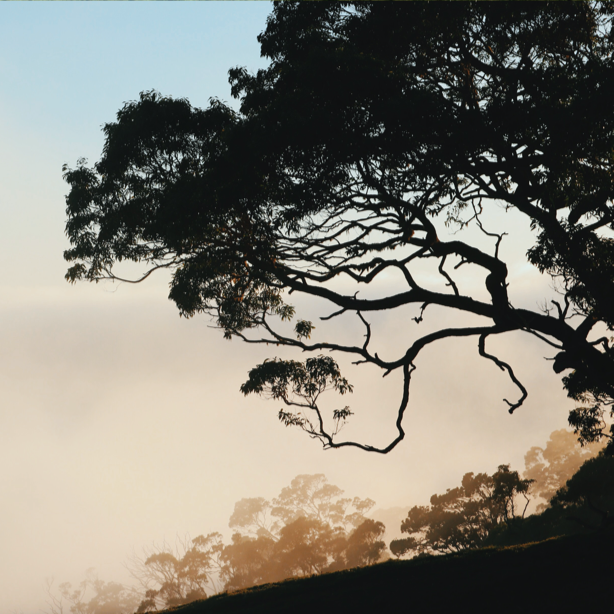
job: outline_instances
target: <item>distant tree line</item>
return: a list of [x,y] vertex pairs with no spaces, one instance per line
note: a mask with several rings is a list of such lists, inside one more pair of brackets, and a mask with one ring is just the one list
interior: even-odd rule
[[[613,524],[614,504],[614,458],[606,454],[607,448],[601,443],[587,443],[581,446],[572,432],[562,429],[552,433],[545,448],[533,447],[526,453],[524,477],[506,465],[500,465],[493,475],[466,473],[459,487],[448,489],[444,494],[431,496],[430,506],[413,506],[401,525],[401,529],[408,537],[391,541],[390,550],[397,557],[449,553],[491,545],[510,545],[542,540],[551,537],[604,529]],[[536,514],[525,516],[531,496],[537,500]]]
[[385,529],[384,523],[365,517],[375,504],[374,500],[343,497],[343,490],[329,483],[323,474],[298,476],[271,501],[261,498],[246,498],[236,503],[228,525],[234,530],[230,544],[224,544],[222,534],[215,532],[184,541],[172,549],[166,545],[149,551],[142,557],[132,557],[127,566],[140,586],[140,590],[113,583],[102,582],[90,571],[85,579],[76,589],[68,583],[59,585],[59,596],[50,590],[50,614],[124,614],[151,612],[205,598],[222,590],[235,590],[294,577],[307,576],[372,564],[388,557],[386,545],[382,539]]
[[[223,591],[239,590],[254,585],[319,574],[373,564],[389,558],[384,538],[385,524],[366,517],[376,503],[370,499],[344,497],[342,489],[329,483],[323,474],[297,476],[275,499],[248,498],[237,501],[228,526],[234,531],[230,543],[225,544],[222,535],[216,532],[187,539],[173,547],[157,547],[129,560],[128,568],[140,588],[100,580],[91,569],[77,588],[65,582],[54,591],[49,585],[49,614],[139,614],[179,605]],[[538,541],[557,536],[610,530],[614,523],[614,458],[606,453],[608,448],[596,443],[580,445],[572,432],[562,429],[552,433],[545,447],[533,447],[525,454],[525,470],[522,475],[507,465],[500,465],[495,473],[465,473],[459,486],[432,496],[429,506],[413,506],[402,521],[401,530],[407,537],[391,541],[390,552],[399,558],[450,553],[487,546],[503,546]],[[532,498],[536,513],[526,514]]]

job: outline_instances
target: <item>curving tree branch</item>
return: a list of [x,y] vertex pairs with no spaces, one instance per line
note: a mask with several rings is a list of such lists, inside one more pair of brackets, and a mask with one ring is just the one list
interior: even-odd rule
[[[446,339],[477,336],[479,353],[506,372],[522,394],[517,402],[506,401],[511,414],[528,396],[511,366],[484,350],[487,336],[521,330],[558,349],[552,363],[571,398],[611,412],[614,395],[614,351],[607,339],[614,326],[614,113],[609,92],[614,81],[613,6],[609,3],[570,3],[450,3],[443,12],[437,3],[356,3],[350,8],[338,3],[277,3],[259,42],[270,66],[253,75],[240,68],[230,70],[231,90],[240,103],[239,113],[215,99],[206,110],[193,108],[188,101],[146,92],[119,110],[116,122],[104,126],[106,141],[101,160],[89,169],[83,160],[63,174],[71,189],[67,198],[68,280],[128,279],[120,271],[123,261],[137,262],[146,269],[137,284],[162,267],[172,272],[170,295],[182,315],[208,314],[225,335],[250,343],[275,344],[309,353],[338,352],[379,368],[384,376],[399,369],[403,372],[402,400],[397,413],[397,437],[387,447],[336,440],[350,409],[337,409],[330,423],[314,399],[299,401],[301,414],[283,410],[282,422],[300,427],[328,447],[355,446],[368,451],[388,452],[403,439],[402,418],[408,404],[410,379],[423,348]],[[537,234],[526,259],[559,288],[563,298],[538,311],[517,307],[510,300],[508,265],[501,256],[502,238],[515,232],[506,226],[505,212],[514,210]],[[419,326],[429,305],[472,320],[472,326],[442,326],[424,335],[413,333],[407,347],[393,357],[378,354],[368,313],[415,306],[420,312],[408,324]],[[366,332],[355,344],[322,338],[311,322],[297,317],[293,335],[283,331],[297,315],[289,301],[294,293],[325,302],[322,321],[355,311]],[[444,239],[449,227],[457,229],[452,240]],[[402,284],[387,294],[391,279]]]

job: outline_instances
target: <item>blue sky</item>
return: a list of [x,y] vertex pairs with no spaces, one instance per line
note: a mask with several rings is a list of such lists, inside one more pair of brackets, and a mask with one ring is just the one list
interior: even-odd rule
[[[277,404],[240,396],[239,388],[250,368],[270,355],[270,349],[225,342],[205,318],[181,319],[167,297],[167,279],[160,277],[141,286],[67,285],[62,251],[66,248],[62,164],[74,165],[80,156],[96,162],[103,144],[101,125],[112,120],[124,102],[151,88],[205,107],[212,96],[230,101],[227,70],[239,64],[253,70],[263,65],[256,37],[263,29],[272,4],[268,2],[1,2],[0,7],[0,363],[0,544],[0,611],[31,613],[45,608],[45,577],[79,582],[88,567],[96,567],[104,580],[124,580],[126,556],[154,542],[218,530],[229,534],[226,524],[237,499],[250,496],[274,497],[296,474],[324,473],[351,496],[372,497],[380,507],[426,504],[430,495],[456,485],[465,471],[492,471],[503,462],[521,470],[523,455],[531,445],[544,445],[550,432],[565,425],[568,402],[535,340],[517,336],[495,343],[507,361],[515,362],[531,394],[525,407],[511,419],[501,399],[516,392],[494,366],[477,363],[477,348],[454,342],[426,353],[416,373],[406,422],[407,440],[387,458],[351,450],[323,452],[317,443],[277,423]],[[351,437],[388,441],[399,391],[391,381],[363,371],[348,377],[357,387],[350,404],[357,414],[345,432]],[[532,301],[537,285],[548,295],[548,283],[521,264],[510,270],[521,300]],[[387,344],[405,334],[410,315],[380,318],[373,326]],[[506,245],[522,255],[527,233]],[[357,333],[352,322],[335,325],[342,334]],[[507,216],[506,228],[518,222]]]
[[[231,101],[227,77],[229,67],[242,64],[253,70],[263,65],[256,36],[263,28],[271,6],[264,2],[144,2],[3,2],[0,7],[0,28],[2,52],[0,59],[0,136],[2,143],[0,176],[3,180],[3,200],[21,204],[11,207],[11,216],[37,243],[53,241],[56,257],[60,252],[63,198],[54,199],[53,209],[38,190],[48,194],[51,186],[60,197],[64,190],[61,174],[62,163],[74,164],[80,156],[96,160],[103,143],[100,127],[113,118],[124,101],[136,99],[140,91],[152,89],[177,97],[187,97],[197,106],[205,106],[211,96]],[[9,224],[4,224],[0,237],[3,260],[9,259],[23,236]],[[13,270],[15,283],[39,283],[40,275],[25,275]],[[53,222],[55,233],[46,232]],[[37,269],[41,263],[31,262]]]

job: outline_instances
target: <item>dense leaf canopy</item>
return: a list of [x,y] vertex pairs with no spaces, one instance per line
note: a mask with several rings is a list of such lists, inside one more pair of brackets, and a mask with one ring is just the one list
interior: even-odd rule
[[[614,352],[605,333],[614,327],[614,108],[613,5],[581,2],[499,3],[277,3],[259,40],[269,66],[253,75],[240,67],[229,71],[233,94],[240,102],[239,112],[214,99],[204,111],[185,101],[147,92],[118,111],[117,122],[105,125],[106,142],[101,160],[91,168],[84,162],[64,172],[71,189],[67,198],[70,280],[121,279],[116,263],[127,260],[145,264],[144,278],[160,267],[172,271],[170,295],[182,314],[210,313],[227,336],[293,347],[312,352],[338,351],[388,372],[401,371],[404,380],[397,420],[398,435],[385,447],[335,440],[317,403],[311,403],[312,422],[290,412],[279,413],[284,423],[300,426],[328,446],[357,445],[365,450],[388,452],[403,438],[402,419],[408,402],[410,378],[423,347],[451,337],[475,338],[480,355],[508,373],[519,390],[518,400],[506,401],[512,413],[528,394],[508,364],[485,351],[488,337],[521,330],[556,348],[554,372],[563,373],[568,394],[581,403],[573,425],[589,439],[602,437],[599,420],[614,398]],[[513,306],[508,293],[508,268],[499,251],[505,232],[491,232],[484,218],[494,208],[526,217],[537,237],[526,257],[543,273],[551,276],[562,297],[542,310]],[[419,325],[428,305],[470,316],[475,324],[440,328],[414,338],[397,356],[382,356],[372,349],[370,313],[415,305]],[[296,317],[288,296],[292,292],[328,300],[327,318],[355,313],[367,335],[354,346],[316,337],[313,323],[299,319],[292,335],[279,323]],[[384,295],[358,293],[388,275],[397,276],[399,289]],[[265,391],[271,369],[302,370],[304,378],[309,366],[270,361],[260,381]],[[465,275],[480,276],[482,292],[466,293]],[[445,225],[462,230],[448,241]],[[430,267],[434,275],[419,276],[420,267]]]
[[463,477],[461,486],[447,490],[445,494],[431,496],[430,506],[415,506],[410,509],[406,518],[401,525],[401,532],[409,534],[409,537],[392,541],[390,547],[393,554],[400,556],[408,554],[425,554],[457,552],[478,547],[503,523],[507,523],[518,517],[524,517],[529,500],[527,495],[533,480],[520,478],[518,472],[510,470],[509,465],[501,465],[493,475],[467,473]]
[[562,507],[568,517],[589,529],[605,529],[614,525],[614,458],[601,454],[594,458],[587,460],[565,485],[556,494],[552,500],[553,507]]
[[305,576],[376,563],[385,552],[386,547],[381,538],[385,530],[383,523],[364,517],[375,503],[370,499],[350,498],[342,497],[343,490],[329,483],[323,474],[297,476],[272,502],[261,498],[242,499],[236,504],[228,526],[235,531],[231,542],[222,552],[223,569],[221,574],[225,581],[225,588],[235,590],[262,583],[279,581],[285,578]]
[[587,460],[597,455],[604,446],[596,441],[582,446],[570,431],[566,429],[561,429],[551,433],[549,440],[544,448],[536,446],[531,448],[525,455],[525,468],[524,477],[535,481],[530,492],[543,500],[537,507],[537,513],[545,510],[554,496]]

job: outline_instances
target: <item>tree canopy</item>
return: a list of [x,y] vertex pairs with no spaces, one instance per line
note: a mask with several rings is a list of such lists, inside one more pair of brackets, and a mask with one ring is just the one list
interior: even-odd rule
[[[382,539],[385,532],[384,523],[364,517],[375,503],[370,499],[343,497],[343,489],[329,483],[323,474],[297,476],[271,501],[259,497],[242,499],[236,503],[228,525],[234,532],[230,543],[224,544],[221,535],[217,532],[178,543],[174,549],[167,544],[147,551],[144,557],[133,556],[127,568],[141,586],[142,592],[137,614],[181,605],[199,599],[204,599],[221,590],[238,590],[255,585],[373,564],[386,556],[386,545]],[[105,614],[96,608],[93,601],[88,605],[80,602],[85,614]],[[108,614],[122,614],[118,608]],[[55,609],[51,614],[62,614]]]
[[390,551],[398,557],[409,553],[418,554],[449,553],[479,547],[493,531],[503,523],[507,523],[518,517],[524,517],[529,502],[528,493],[533,480],[520,478],[518,472],[510,470],[509,465],[500,465],[494,475],[466,473],[463,477],[461,486],[447,490],[445,494],[431,496],[430,506],[415,506],[410,509],[406,518],[401,525],[401,531],[410,537],[391,541]]
[[614,458],[603,453],[598,456],[587,460],[580,468],[555,495],[552,500],[552,506],[562,508],[566,517],[571,520],[590,530],[604,530],[614,525]]
[[382,539],[385,529],[383,523],[364,517],[375,503],[370,499],[343,497],[343,490],[329,483],[323,474],[297,476],[272,502],[261,498],[241,499],[236,505],[228,526],[235,530],[231,543],[224,550],[222,556],[225,565],[222,574],[226,581],[226,589],[238,589],[257,584],[277,581],[290,577],[305,576],[372,564],[378,561],[387,549]]
[[[565,535],[588,535],[598,533],[602,535],[611,530],[614,523],[614,458],[603,447],[598,455],[588,459],[561,485],[546,506],[539,506],[536,514],[514,519],[510,523],[501,524],[492,531],[483,544],[490,546],[505,546],[540,541]],[[556,473],[557,466],[565,472],[570,463],[576,464],[575,455],[570,455],[571,460],[555,464],[553,468]],[[549,492],[553,482],[551,472],[545,471],[546,481],[541,484]],[[544,493],[540,488],[540,483],[536,482],[537,492]]]
[[545,448],[534,446],[525,454],[525,467],[524,478],[534,480],[530,492],[544,500],[537,507],[537,513],[545,510],[554,496],[588,459],[597,455],[604,446],[596,442],[581,445],[573,433],[566,429],[561,429],[551,433]]
[[94,569],[91,568],[87,570],[85,579],[75,587],[68,582],[61,583],[58,588],[60,594],[53,594],[53,580],[47,580],[47,591],[49,598],[48,604],[49,608],[48,614],[68,614],[63,607],[66,603],[70,614],[132,614],[139,604],[141,597],[138,591],[134,589],[115,582],[105,582],[99,579]]
[[[243,393],[263,392],[295,405],[279,415],[284,424],[301,427],[327,447],[356,446],[385,454],[403,439],[402,419],[409,400],[410,381],[423,348],[450,338],[474,338],[480,356],[508,374],[518,389],[518,398],[504,401],[511,414],[528,395],[510,364],[486,350],[489,338],[517,331],[538,337],[554,353],[553,368],[578,406],[571,422],[587,442],[607,435],[602,418],[614,400],[614,351],[607,334],[614,326],[614,110],[612,103],[614,76],[613,5],[607,2],[395,3],[329,3],[277,2],[258,41],[269,66],[252,75],[240,67],[229,71],[238,111],[216,99],[205,109],[150,91],[119,109],[116,122],[106,124],[103,155],[91,168],[83,160],[63,174],[71,189],[67,201],[68,280],[123,279],[118,263],[132,260],[145,268],[139,282],[160,268],[172,272],[170,295],[182,315],[210,314],[227,337],[288,347],[320,355],[328,350],[403,377],[394,438],[386,445],[338,440],[339,425],[352,414],[348,406],[326,415],[315,397],[326,388],[350,392],[333,359],[314,375],[308,362],[270,360],[251,373]],[[552,279],[561,296],[539,310],[512,304],[508,268],[501,251],[508,228],[491,228],[490,211],[514,212],[527,220],[536,238],[527,261]],[[314,322],[299,318],[290,302],[292,292],[328,303],[322,319],[356,317],[366,334],[354,344],[319,337]],[[413,340],[396,355],[383,355],[375,350],[370,316],[381,310],[396,310],[414,307]],[[443,325],[421,333],[420,323],[444,310],[458,316],[456,326]],[[385,278],[397,279],[394,291],[382,293]],[[449,240],[443,229],[451,225],[460,231]],[[479,276],[481,288],[467,282]]]

